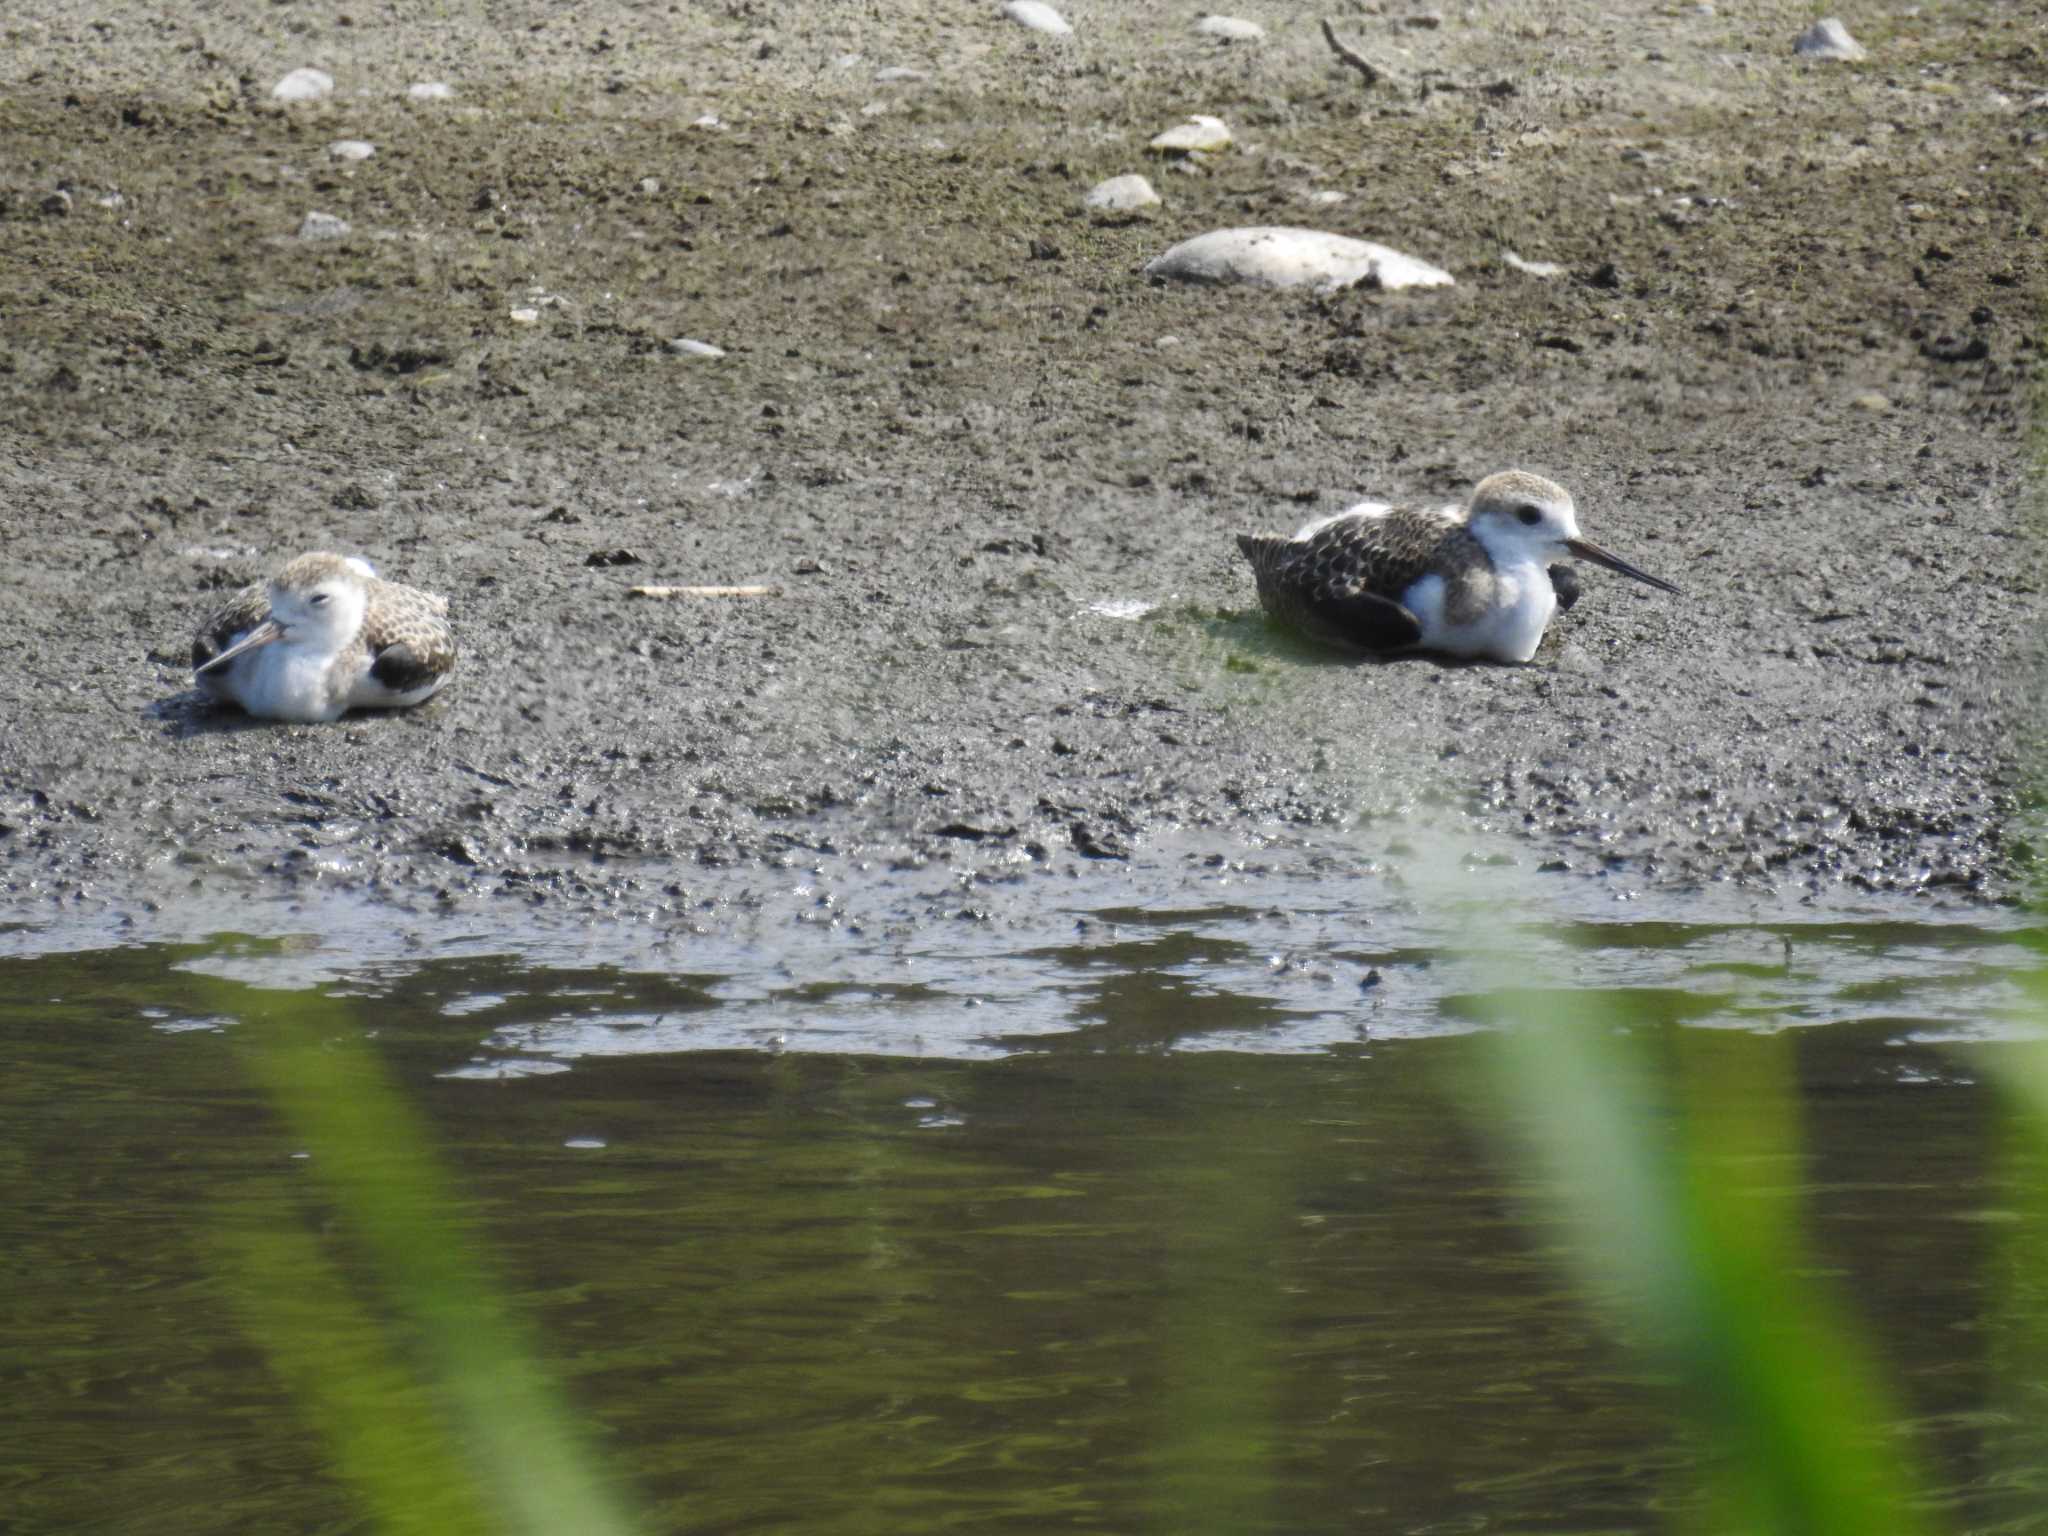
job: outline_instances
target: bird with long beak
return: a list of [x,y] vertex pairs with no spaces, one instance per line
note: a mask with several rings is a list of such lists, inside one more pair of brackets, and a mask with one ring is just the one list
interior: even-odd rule
[[1511,469],[1482,479],[1465,507],[1416,507],[1367,502],[1305,526],[1292,536],[1239,535],[1239,546],[1252,566],[1261,602],[1268,613],[1316,638],[1376,652],[1428,651],[1455,657],[1522,663],[1532,658],[1554,613],[1577,600],[1578,582],[1570,566],[1547,563],[1569,554],[1669,593],[1679,590],[1582,537],[1571,495],[1555,482],[1525,471]]
[[204,622],[193,641],[192,659],[196,683],[210,695],[261,718],[300,722],[333,721],[352,708],[400,708],[425,701],[445,683],[457,658],[445,597],[378,578],[367,561],[328,553],[309,553],[292,560],[267,583],[246,586]]

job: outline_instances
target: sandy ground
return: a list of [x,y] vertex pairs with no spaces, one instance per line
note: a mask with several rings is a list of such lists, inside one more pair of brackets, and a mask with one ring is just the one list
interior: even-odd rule
[[[1256,849],[1279,833],[1399,865],[1413,822],[1456,822],[1522,864],[1670,892],[1730,880],[1827,901],[1894,891],[2009,899],[2025,861],[2014,827],[2043,612],[2026,446],[2041,300],[2048,68],[2035,11],[1991,2],[1845,11],[1867,64],[1794,60],[1807,11],[1784,4],[1342,6],[1338,25],[1391,75],[1375,88],[1334,61],[1308,12],[1249,2],[1269,41],[1220,46],[1179,5],[1073,0],[1074,39],[1043,40],[979,4],[298,4],[251,0],[182,8],[15,0],[0,23],[0,636],[0,918],[44,925],[172,907],[198,889],[342,889],[412,908],[681,911],[801,865],[838,871],[1088,869],[1163,845]],[[1599,572],[1528,668],[1346,663],[1287,640],[1260,619],[1232,535],[1337,510],[1364,492],[1451,498],[1510,463],[1543,470],[1575,490],[1588,534],[1685,588],[1673,599]],[[456,684],[423,710],[320,727],[255,726],[199,706],[185,665],[191,627],[222,590],[324,546],[451,595],[465,650]],[[1450,291],[1327,296],[1156,286],[1138,268],[1177,238],[1238,223],[1302,223],[1385,241],[1457,273]],[[1147,138],[1198,110],[1232,125],[1235,149],[1189,171],[1148,161]],[[1151,174],[1165,206],[1119,223],[1082,215],[1089,186],[1130,170]],[[642,583],[766,583],[767,598],[632,601]],[[270,87],[303,64],[336,78],[330,101],[280,108]],[[300,240],[309,211],[347,220],[346,238]],[[1503,250],[1565,269],[1545,280],[1503,266]],[[420,80],[448,81],[451,101],[408,102]],[[718,360],[672,353],[678,336],[724,347]],[[377,145],[366,162],[328,156],[347,137]]]

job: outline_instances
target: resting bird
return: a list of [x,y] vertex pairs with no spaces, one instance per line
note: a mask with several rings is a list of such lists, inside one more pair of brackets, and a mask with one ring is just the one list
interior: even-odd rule
[[445,684],[457,657],[445,597],[380,579],[365,560],[328,553],[309,553],[292,560],[269,583],[246,586],[204,622],[193,642],[194,681],[212,697],[235,704],[255,717],[299,722],[333,721],[352,708],[391,708],[419,704]]
[[1482,479],[1467,506],[1427,508],[1367,502],[1305,526],[1289,539],[1271,534],[1240,535],[1238,541],[1254,572],[1265,611],[1317,638],[1380,652],[1429,651],[1451,656],[1521,663],[1532,658],[1552,616],[1578,598],[1577,576],[1568,565],[1547,566],[1545,561],[1569,553],[1673,594],[1679,590],[1580,537],[1572,497],[1562,486],[1529,472],[1511,469]]

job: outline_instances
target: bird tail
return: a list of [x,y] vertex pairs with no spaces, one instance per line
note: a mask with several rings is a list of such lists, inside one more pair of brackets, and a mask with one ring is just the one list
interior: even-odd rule
[[1257,573],[1264,573],[1272,569],[1279,561],[1282,552],[1292,541],[1284,537],[1268,534],[1241,534],[1237,536],[1238,547]]

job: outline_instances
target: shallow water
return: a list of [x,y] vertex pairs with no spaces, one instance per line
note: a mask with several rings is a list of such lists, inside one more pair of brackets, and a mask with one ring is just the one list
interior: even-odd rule
[[755,940],[699,935],[687,969],[504,953],[418,934],[371,957],[347,930],[19,955],[0,963],[0,1205],[11,1280],[0,1496],[18,1530],[351,1530],[360,1513],[244,1326],[226,1231],[322,1219],[293,1136],[251,1083],[237,985],[315,987],[342,999],[430,1124],[499,1269],[600,1450],[658,1530],[1567,1530],[1656,1528],[1694,1500],[1695,1449],[1647,1369],[1612,1340],[1552,1260],[1559,1236],[1527,1210],[1528,1174],[1503,1165],[1466,1092],[1482,1025],[1510,1015],[1506,979],[1621,1004],[1638,1030],[1714,1027],[1713,1049],[1751,1052],[1795,1024],[1794,1046],[1812,1150],[1799,1170],[1822,1262],[1866,1318],[1907,1405],[1899,1443],[1923,1462],[1954,1529],[2038,1529],[2040,1494],[1998,1452],[2004,1405],[1992,1383],[1993,1247],[2022,1202],[1994,1148],[1972,1055],[2031,1028],[2022,985],[2040,973],[2019,921],[1873,921],[1698,904],[1700,922],[1616,920],[1631,904],[1594,891],[1574,919],[1476,928],[1472,904],[1307,909],[1233,900],[1227,870],[1201,900],[1166,909],[1090,887],[1053,923],[961,922],[879,936],[792,921],[771,965]]

